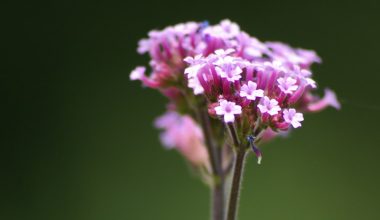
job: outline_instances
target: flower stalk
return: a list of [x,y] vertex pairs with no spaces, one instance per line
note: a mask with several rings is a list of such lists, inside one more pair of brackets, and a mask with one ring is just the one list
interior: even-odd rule
[[244,167],[246,155],[247,152],[246,149],[238,149],[236,153],[236,157],[234,165],[233,176],[229,199],[227,216],[227,220],[235,220],[237,216],[238,208],[238,204],[240,193],[241,184],[244,170]]
[[224,182],[224,178],[220,178],[219,181],[213,185],[211,190],[212,192],[211,200],[212,206],[211,214],[212,216],[212,220],[224,220],[225,216],[225,190],[224,186],[225,186]]
[[220,147],[215,145],[214,136],[212,130],[208,113],[201,109],[199,109],[199,118],[202,129],[205,137],[207,150],[209,155],[212,175],[213,175],[211,188],[212,194],[211,198],[213,199],[211,203],[212,207],[212,220],[223,220],[225,211],[225,180],[222,166],[222,162],[221,151]]

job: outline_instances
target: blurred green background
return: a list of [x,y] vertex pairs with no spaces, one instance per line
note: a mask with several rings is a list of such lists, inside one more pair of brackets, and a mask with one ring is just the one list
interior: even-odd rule
[[209,190],[188,172],[186,164],[175,151],[166,151],[160,145],[157,132],[151,124],[155,117],[164,112],[166,100],[154,91],[142,88],[138,82],[129,82],[129,72],[137,65],[146,65],[149,59],[136,54],[136,44],[149,30],[190,20],[217,22],[225,18],[238,22],[242,29],[262,40],[280,40],[292,45],[316,50],[323,59],[323,64],[314,68],[315,77],[321,88],[330,87],[336,91],[343,104],[341,112],[330,109],[318,114],[306,115],[302,129],[295,130],[288,138],[276,140],[265,146],[263,164],[258,167],[252,155],[248,161],[240,208],[240,220],[256,219],[265,220],[321,220],[380,219],[380,171],[379,96],[380,8],[377,0],[347,1],[231,1],[227,2],[193,1],[108,1],[37,1],[9,2],[1,9],[3,64],[0,74],[1,105],[0,220],[56,220],[67,219],[112,220],[130,219],[137,220],[180,220],[209,219]]

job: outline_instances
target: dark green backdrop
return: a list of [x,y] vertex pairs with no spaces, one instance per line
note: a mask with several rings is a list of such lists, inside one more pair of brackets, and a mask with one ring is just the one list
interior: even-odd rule
[[136,54],[137,41],[151,29],[190,20],[217,22],[225,17],[238,22],[243,29],[262,40],[280,40],[296,46],[314,49],[323,57],[323,64],[314,68],[315,76],[321,87],[331,87],[337,92],[344,106],[340,112],[330,109],[319,114],[306,115],[302,129],[298,129],[286,139],[279,139],[265,146],[263,164],[259,167],[251,156],[247,166],[240,209],[240,220],[333,220],[380,219],[379,129],[380,37],[380,8],[377,0],[347,1],[231,1],[227,2],[193,1],[111,1],[35,1],[13,2],[1,7],[2,65],[0,75],[1,110],[0,195],[0,220],[59,220],[63,219],[116,220],[126,219],[137,220],[202,220],[208,218],[208,189],[190,175],[184,162],[176,152],[163,150],[158,140],[158,133],[152,126],[153,119],[164,111],[165,99],[155,92],[141,87],[139,83],[129,81],[129,73],[136,65],[147,64],[148,58]]

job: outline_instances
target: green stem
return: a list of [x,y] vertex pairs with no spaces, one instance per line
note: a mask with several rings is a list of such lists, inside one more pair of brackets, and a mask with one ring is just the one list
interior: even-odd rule
[[235,220],[237,215],[238,207],[238,203],[240,192],[240,190],[242,179],[244,168],[245,158],[246,154],[246,150],[244,149],[238,149],[236,155],[234,167],[234,171],[233,176],[231,189],[230,194],[228,207],[227,220]]

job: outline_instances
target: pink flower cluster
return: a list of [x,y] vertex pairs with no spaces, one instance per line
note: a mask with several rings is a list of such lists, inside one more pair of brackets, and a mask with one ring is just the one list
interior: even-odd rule
[[[303,58],[300,54],[296,60],[296,49],[292,52],[289,47],[280,47],[285,51],[277,51],[273,56],[273,49],[268,45],[267,50],[272,52],[266,57],[262,55],[254,58],[247,59],[234,49],[219,49],[205,57],[198,55],[194,57],[188,57],[184,59],[189,65],[184,72],[187,77],[189,83],[189,87],[193,89],[195,95],[203,94],[211,104],[210,113],[214,110],[216,115],[222,116],[225,123],[235,122],[235,118],[247,121],[252,129],[256,126],[260,126],[261,130],[269,127],[275,130],[286,130],[291,126],[295,128],[300,127],[303,120],[304,120],[302,112],[309,111],[318,111],[330,105],[339,108],[339,103],[332,91],[326,89],[326,95],[324,99],[320,100],[310,92],[317,87],[315,81],[311,78],[312,74],[309,67],[313,60],[319,62],[319,58],[312,52],[305,53],[304,49],[302,54],[309,54]],[[284,54],[289,54],[289,60],[285,60]],[[273,47],[273,43],[268,44]]]
[[[141,54],[148,53],[151,58],[150,65],[151,73],[147,76],[145,67],[140,66],[133,70],[130,76],[130,80],[141,80],[144,86],[157,89],[169,98],[174,109],[183,112],[195,118],[192,109],[194,100],[205,99],[208,104],[208,112],[211,117],[220,118],[225,123],[233,123],[240,135],[257,135],[261,134],[265,137],[273,136],[273,132],[285,131],[292,127],[299,128],[304,119],[303,112],[319,111],[328,106],[332,106],[339,109],[340,105],[334,93],[330,90],[325,90],[325,97],[321,99],[312,93],[317,87],[310,68],[313,63],[318,63],[322,61],[314,51],[290,47],[286,44],[278,42],[262,42],[241,30],[237,24],[226,19],[215,25],[210,25],[206,22],[201,23],[191,22],[168,27],[160,31],[156,30],[149,32],[149,38],[140,40],[137,51]],[[180,143],[175,140],[177,136],[170,133],[179,131],[178,136],[186,136],[184,132],[164,126],[165,123],[159,123],[161,127],[166,129],[162,139],[167,146],[177,146],[183,153],[188,144]],[[189,118],[182,119],[177,115],[175,124],[180,125]],[[203,141],[198,134],[197,145]],[[187,140],[193,142],[196,138]]]

